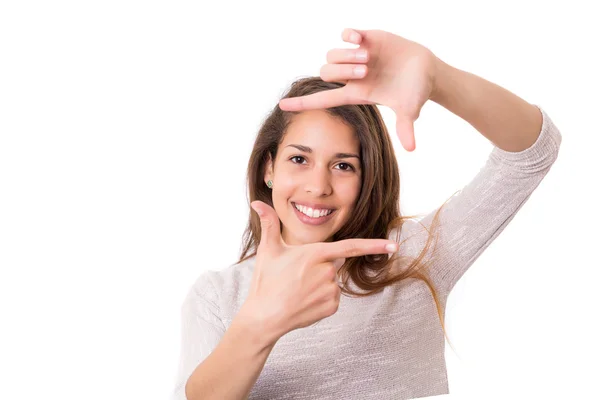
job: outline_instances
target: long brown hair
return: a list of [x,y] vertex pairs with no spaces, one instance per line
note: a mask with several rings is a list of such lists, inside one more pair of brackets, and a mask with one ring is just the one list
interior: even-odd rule
[[[396,228],[397,242],[403,223],[418,216],[400,216],[400,180],[398,164],[390,136],[378,108],[373,105],[344,105],[325,109],[329,114],[340,118],[353,129],[359,140],[362,172],[360,193],[353,212],[353,216],[330,240],[335,241],[353,238],[387,238]],[[357,297],[366,297],[380,292],[386,287],[400,281],[411,278],[421,279],[427,284],[433,296],[444,334],[446,333],[438,295],[428,275],[427,268],[433,260],[424,258],[432,244],[433,230],[426,229],[429,234],[426,244],[416,258],[405,257],[398,252],[391,257],[384,255],[369,255],[347,258],[340,271],[343,283],[342,292]],[[247,173],[248,203],[259,200],[273,207],[271,191],[264,182],[265,167],[270,155],[274,163],[278,148],[294,115],[300,112],[283,111],[277,104],[266,118],[259,130],[248,162]],[[300,78],[292,84],[283,98],[302,96],[345,86],[341,83],[324,81],[319,77]],[[238,264],[255,255],[261,236],[260,218],[251,209],[247,226],[243,236],[243,247]],[[348,287],[349,278],[359,288],[366,292],[360,293]],[[443,204],[435,214],[430,227],[435,227]],[[400,273],[391,274],[392,267]]]

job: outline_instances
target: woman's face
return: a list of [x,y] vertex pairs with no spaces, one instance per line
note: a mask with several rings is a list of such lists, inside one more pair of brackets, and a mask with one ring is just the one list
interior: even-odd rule
[[[332,116],[323,110],[310,110],[294,115],[283,141],[279,146],[274,168],[270,160],[267,165],[265,176],[265,183],[269,180],[273,180],[272,197],[274,207],[282,223],[282,237],[286,244],[294,245],[330,241],[332,236],[343,226],[350,217],[359,194],[361,181],[360,143],[353,130],[340,119]],[[315,217],[315,209],[322,215],[333,210],[330,215]],[[312,216],[307,216],[295,207],[304,206],[303,210]]]

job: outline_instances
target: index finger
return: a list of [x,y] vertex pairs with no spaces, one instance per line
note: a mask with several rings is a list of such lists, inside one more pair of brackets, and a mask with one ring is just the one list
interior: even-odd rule
[[398,250],[398,243],[384,239],[347,239],[342,241],[320,243],[315,255],[316,259],[322,261],[331,261],[337,258],[341,258],[356,257],[371,254],[387,254],[395,252]]
[[281,99],[279,103],[280,108],[285,111],[298,111],[336,107],[346,104],[363,104],[359,100],[350,98],[346,93],[344,87],[327,90],[304,96],[287,98]]

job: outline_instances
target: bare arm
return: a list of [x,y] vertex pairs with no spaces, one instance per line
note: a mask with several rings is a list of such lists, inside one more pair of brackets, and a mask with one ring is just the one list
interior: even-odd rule
[[473,74],[453,67],[437,59],[436,88],[431,99],[469,123],[497,147],[508,152],[519,152],[531,147],[536,140],[540,132],[542,124],[542,116],[539,109],[506,89]]
[[189,378],[185,387],[185,393],[188,400],[212,399],[227,400],[240,400],[248,397],[262,370],[268,357],[276,343],[273,339],[267,337],[261,326],[247,314],[240,312],[233,321],[216,348],[203,362],[198,365]]

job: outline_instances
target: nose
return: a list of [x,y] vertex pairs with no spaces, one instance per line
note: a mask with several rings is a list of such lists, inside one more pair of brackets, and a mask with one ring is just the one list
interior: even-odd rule
[[331,194],[332,190],[331,179],[330,171],[326,168],[316,167],[306,176],[307,180],[305,184],[305,191],[315,196],[322,196]]

